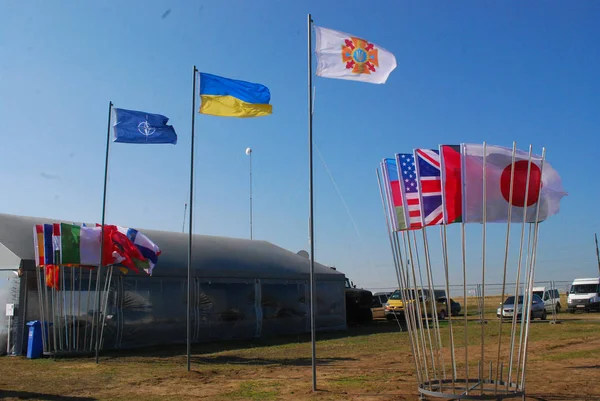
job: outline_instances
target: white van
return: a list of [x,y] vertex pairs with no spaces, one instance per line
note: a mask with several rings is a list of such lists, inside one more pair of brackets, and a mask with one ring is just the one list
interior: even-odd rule
[[597,278],[589,278],[575,279],[570,289],[568,297],[568,311],[573,314],[576,311],[588,311],[593,310],[600,311],[600,277]]
[[532,293],[537,295],[542,299],[544,303],[545,309],[548,313],[552,313],[554,308],[556,309],[556,313],[560,312],[562,307],[560,303],[560,296],[558,290],[547,287],[534,287]]

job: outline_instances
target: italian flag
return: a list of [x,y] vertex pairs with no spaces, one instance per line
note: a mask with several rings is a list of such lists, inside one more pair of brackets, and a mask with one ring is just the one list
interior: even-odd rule
[[62,265],[79,265],[96,266],[100,264],[101,231],[101,227],[88,227],[62,223],[61,230]]

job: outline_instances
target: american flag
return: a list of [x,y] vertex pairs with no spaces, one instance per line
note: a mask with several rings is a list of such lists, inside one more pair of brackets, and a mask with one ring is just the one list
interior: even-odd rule
[[402,182],[401,188],[402,188],[403,201],[407,215],[407,221],[409,221],[409,229],[422,228],[421,217],[421,211],[418,188],[415,161],[413,154],[396,154],[397,167],[401,170]]
[[443,220],[443,206],[441,188],[441,180],[440,157],[438,150],[422,149],[417,149],[415,152],[417,163],[418,186],[420,187],[423,226],[442,224]]

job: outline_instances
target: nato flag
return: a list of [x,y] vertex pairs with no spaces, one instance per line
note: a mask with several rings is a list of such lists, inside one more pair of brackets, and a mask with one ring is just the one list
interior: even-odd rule
[[173,127],[167,124],[169,119],[162,115],[136,111],[114,108],[113,128],[114,132],[114,142],[144,144],[164,144],[166,143],[177,144],[177,136]]

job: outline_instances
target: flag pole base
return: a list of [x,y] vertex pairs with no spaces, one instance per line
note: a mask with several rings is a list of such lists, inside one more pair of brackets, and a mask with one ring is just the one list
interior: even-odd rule
[[519,398],[523,398],[525,392],[517,388],[516,383],[511,383],[507,386],[508,383],[502,381],[471,379],[461,379],[457,378],[453,380],[450,379],[434,380],[422,383],[419,387],[420,396],[426,398],[434,398],[450,400],[499,400]]

